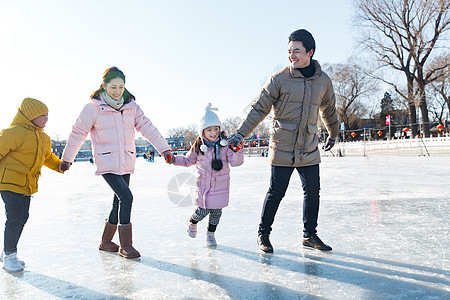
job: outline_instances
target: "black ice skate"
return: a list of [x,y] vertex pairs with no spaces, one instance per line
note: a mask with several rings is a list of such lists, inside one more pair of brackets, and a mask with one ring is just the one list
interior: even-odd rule
[[323,243],[320,238],[316,235],[313,235],[306,238],[303,238],[303,246],[312,248],[323,251],[331,251],[332,249],[333,248]]
[[257,239],[257,243],[261,251],[268,253],[273,253],[273,248],[271,244],[269,239],[269,235],[261,234],[259,234]]

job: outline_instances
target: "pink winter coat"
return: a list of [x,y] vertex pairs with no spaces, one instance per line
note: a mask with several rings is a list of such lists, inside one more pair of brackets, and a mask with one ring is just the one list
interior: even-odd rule
[[93,148],[94,159],[97,169],[95,175],[110,173],[118,175],[128,174],[132,174],[134,171],[136,156],[135,141],[135,129],[141,133],[160,153],[170,149],[170,147],[164,138],[153,124],[144,114],[142,110],[133,99],[118,111],[110,107],[100,96],[100,100],[95,98],[84,107],[74,125],[68,140],[62,157],[63,161],[73,162],[79,149],[90,131]]
[[195,164],[196,166],[197,187],[195,192],[196,198],[196,205],[202,208],[215,209],[225,208],[229,202],[230,169],[230,165],[234,167],[242,165],[244,161],[244,151],[233,152],[226,146],[219,149],[219,157],[222,161],[224,167],[219,171],[212,170],[212,162],[214,155],[214,149],[210,147],[208,149],[203,155],[199,152],[198,156],[192,148],[185,156],[175,156],[174,165],[189,167]]

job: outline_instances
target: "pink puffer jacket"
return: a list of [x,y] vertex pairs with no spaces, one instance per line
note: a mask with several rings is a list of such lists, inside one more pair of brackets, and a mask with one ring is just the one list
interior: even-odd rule
[[215,209],[223,208],[227,206],[229,202],[230,168],[230,165],[234,167],[242,165],[244,161],[244,150],[234,152],[227,147],[220,148],[219,153],[219,157],[222,161],[224,167],[219,171],[212,170],[212,162],[214,155],[214,149],[210,147],[202,156],[201,152],[197,155],[192,149],[184,156],[175,156],[174,165],[189,167],[195,164],[196,168],[197,185],[194,195],[196,195],[196,205],[202,208]]
[[90,131],[93,148],[94,159],[97,169],[95,174],[99,175],[108,173],[112,173],[117,175],[132,174],[134,171],[136,156],[135,141],[135,129],[141,133],[160,153],[170,149],[170,147],[164,138],[153,124],[144,114],[142,110],[133,99],[118,111],[109,106],[102,98],[98,99],[94,99],[84,107],[74,125],[63,154],[62,161],[73,162],[79,149]]

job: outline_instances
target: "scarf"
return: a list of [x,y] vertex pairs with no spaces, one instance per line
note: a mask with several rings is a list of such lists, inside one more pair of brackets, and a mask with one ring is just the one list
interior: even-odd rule
[[219,148],[221,147],[220,142],[220,138],[213,142],[211,142],[203,138],[203,143],[209,148],[213,148],[214,150],[214,157],[212,161],[212,167],[214,170],[219,171],[222,169],[223,165],[222,161],[219,158]]
[[102,95],[102,97],[108,105],[117,110],[121,110],[120,109],[124,104],[124,100],[122,96],[119,100],[115,100],[109,96],[106,92],[102,92],[101,97]]

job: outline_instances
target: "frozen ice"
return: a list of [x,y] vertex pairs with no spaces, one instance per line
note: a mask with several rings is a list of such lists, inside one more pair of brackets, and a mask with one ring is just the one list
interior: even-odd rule
[[[257,251],[256,238],[262,203],[268,187],[270,167],[262,157],[247,157],[244,165],[232,169],[230,206],[225,209],[216,233],[217,249],[206,248],[206,219],[198,224],[199,232],[195,240],[187,235],[187,219],[195,208],[187,202],[194,169],[166,165],[160,157],[152,164],[138,157],[135,174],[130,178],[134,198],[132,216],[134,245],[143,256],[139,259],[127,260],[114,253],[98,251],[103,224],[112,203],[112,192],[101,177],[93,175],[95,167],[86,162],[76,162],[64,176],[44,168],[38,193],[32,199],[30,217],[18,246],[18,257],[26,262],[25,272],[10,274],[0,269],[0,299],[56,299],[63,298],[88,299],[449,299],[449,251],[450,245],[449,222],[450,201],[448,185],[450,181],[450,156],[370,156],[366,157],[323,157],[321,165],[321,201],[318,232],[323,241],[333,247],[333,252],[327,253],[301,248],[302,220],[302,193],[299,176],[293,173],[289,188],[277,214],[271,238],[275,254],[263,254]],[[1,214],[0,223],[4,223],[5,217]],[[180,188],[173,187],[176,181]]]

